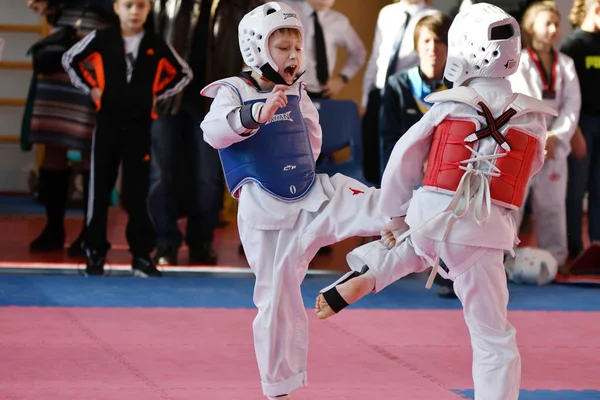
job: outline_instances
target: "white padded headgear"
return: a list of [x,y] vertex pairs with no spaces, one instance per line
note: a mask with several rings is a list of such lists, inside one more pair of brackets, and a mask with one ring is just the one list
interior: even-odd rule
[[[297,14],[293,8],[286,4],[277,2],[268,2],[257,7],[243,17],[239,24],[238,31],[238,36],[240,49],[244,62],[254,71],[268,79],[276,83],[285,83],[279,74],[278,67],[269,53],[268,42],[270,35],[279,29],[286,28],[297,29],[304,38],[304,31],[303,26]],[[304,72],[304,67],[302,64],[299,70]]]
[[478,3],[467,7],[456,16],[449,30],[448,37],[448,55],[444,75],[446,79],[452,82],[454,87],[460,86],[467,79],[477,77],[506,77],[516,72],[519,64],[521,49],[521,37],[519,25],[515,19],[499,7],[485,3]]
[[558,269],[558,264],[555,258],[547,251],[542,249],[529,247],[515,249],[515,259],[510,259],[505,262],[505,268],[510,280],[518,284],[543,285],[551,283],[557,275]]

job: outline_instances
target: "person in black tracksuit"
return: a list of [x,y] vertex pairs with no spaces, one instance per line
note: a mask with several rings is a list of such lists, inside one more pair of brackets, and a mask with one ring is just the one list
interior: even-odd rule
[[108,245],[106,235],[108,210],[111,193],[116,183],[119,167],[122,160],[122,202],[129,216],[126,235],[132,257],[132,269],[135,276],[162,276],[150,259],[156,240],[153,225],[148,212],[147,203],[150,173],[151,123],[156,116],[154,109],[156,102],[175,94],[188,84],[192,75],[190,68],[163,39],[144,29],[144,23],[150,10],[150,2],[146,0],[116,0],[114,6],[120,21],[120,26],[92,32],[63,55],[63,65],[69,74],[73,84],[90,94],[97,106],[97,119],[92,148],[92,159],[88,213],[85,242],[87,265],[86,272],[90,275],[102,275]]

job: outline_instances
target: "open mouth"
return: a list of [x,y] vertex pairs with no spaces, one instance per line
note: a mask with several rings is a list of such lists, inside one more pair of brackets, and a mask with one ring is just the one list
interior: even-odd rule
[[291,66],[286,67],[283,72],[285,78],[293,78],[295,75],[297,68],[297,66],[293,65],[289,65]]

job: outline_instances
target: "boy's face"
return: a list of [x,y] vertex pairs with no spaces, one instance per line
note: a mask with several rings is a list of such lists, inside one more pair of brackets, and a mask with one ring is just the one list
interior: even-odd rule
[[148,0],[115,0],[114,5],[114,12],[118,15],[122,29],[129,32],[137,32],[141,31],[149,13],[151,8],[150,1]]
[[440,67],[445,66],[447,55],[447,44],[443,43],[435,33],[426,27],[421,27],[419,33],[416,50],[419,57],[420,65],[435,69]]
[[268,44],[270,54],[277,66],[279,74],[281,75],[288,84],[292,84],[302,64],[303,59],[302,44],[303,46],[301,35],[287,32],[274,32],[269,38]]
[[308,0],[308,2],[312,8],[318,11],[321,11],[326,10],[331,8],[335,2],[335,0]]

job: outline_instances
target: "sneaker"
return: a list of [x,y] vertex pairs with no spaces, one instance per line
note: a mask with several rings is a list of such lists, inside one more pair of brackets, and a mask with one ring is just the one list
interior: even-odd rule
[[162,277],[162,274],[156,267],[149,257],[133,257],[132,262],[132,271],[134,276],[143,278],[152,277]]
[[163,266],[173,266],[178,265],[178,248],[174,246],[167,246],[163,247],[158,248],[153,261],[156,265]]
[[106,258],[104,253],[101,253],[97,251],[89,249],[85,249],[86,265],[86,270],[85,272],[87,276],[104,276],[104,266]]

